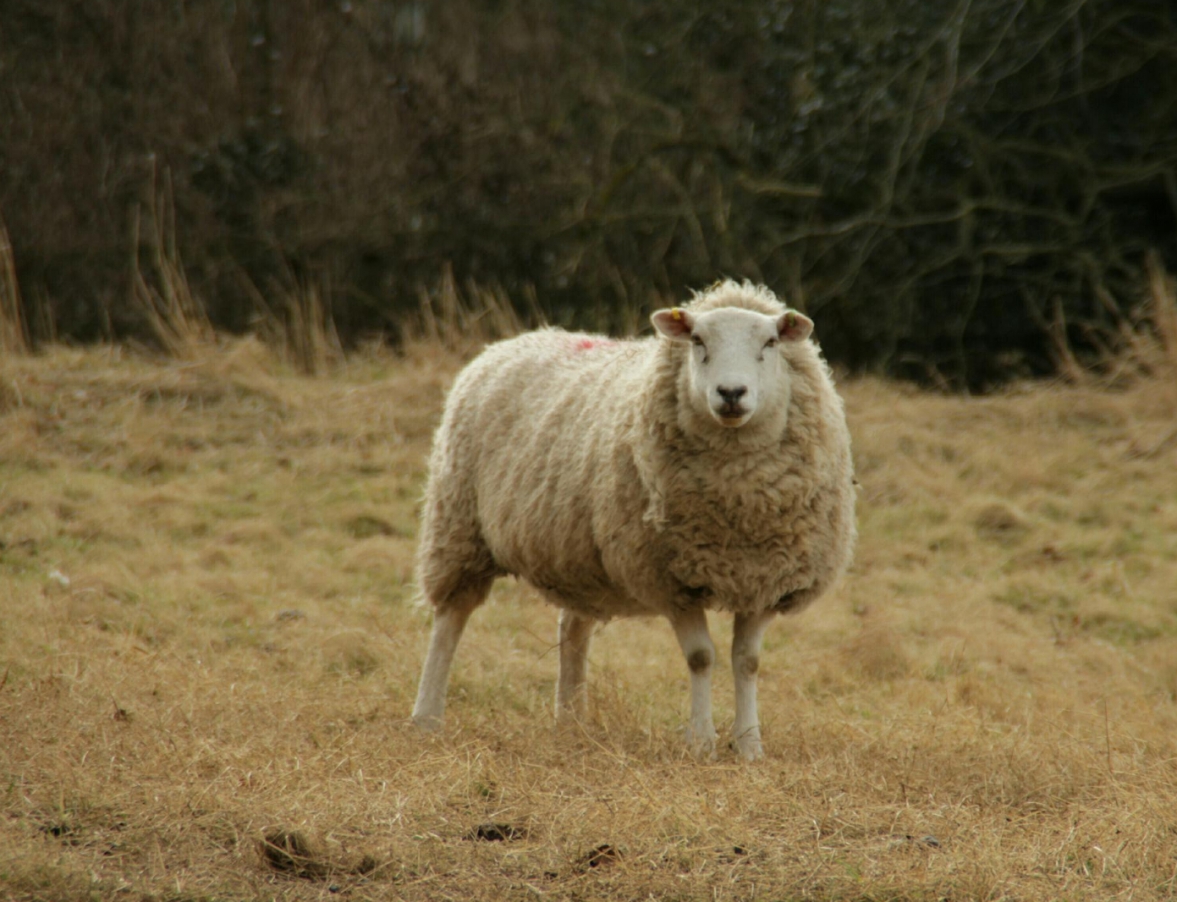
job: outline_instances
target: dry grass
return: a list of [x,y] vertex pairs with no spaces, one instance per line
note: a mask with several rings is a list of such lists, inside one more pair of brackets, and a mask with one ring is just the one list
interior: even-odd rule
[[0,218],[0,355],[9,354],[23,354],[29,352],[29,336],[24,317],[12,245],[4,221]]
[[141,214],[136,211],[131,248],[131,282],[130,303],[143,319],[161,348],[173,358],[190,360],[205,353],[215,345],[216,336],[203,301],[193,292],[178,250],[173,195],[169,174],[165,173],[165,187],[158,192],[153,188],[148,214],[147,231],[145,238],[148,271],[144,273],[141,262]]
[[528,297],[529,309],[525,317],[521,317],[512,301],[503,290],[471,282],[463,289],[459,288],[451,267],[446,266],[437,285],[431,289],[419,287],[419,310],[416,319],[408,323],[404,339],[407,346],[424,349],[427,354],[436,349],[466,357],[471,356],[488,342],[517,334],[525,328],[541,326],[543,318],[534,295]]
[[[695,763],[682,751],[687,672],[665,623],[637,621],[605,625],[594,643],[591,720],[573,736],[552,729],[555,614],[523,586],[503,581],[472,622],[455,668],[447,729],[437,738],[420,737],[407,723],[430,618],[411,603],[415,515],[431,428],[461,355],[419,340],[400,358],[372,352],[342,361],[329,379],[292,375],[261,343],[247,339],[178,363],[155,363],[113,348],[0,359],[0,885],[11,899],[779,899],[1167,899],[1177,892],[1177,508],[1176,379],[1159,373],[1118,394],[1092,386],[1032,386],[983,400],[935,397],[867,379],[845,385],[861,481],[861,545],[855,569],[832,597],[771,631],[760,673],[767,761]],[[732,718],[730,677],[720,672],[715,699],[720,722]]]
[[1127,313],[1104,286],[1096,286],[1095,295],[1102,303],[1112,325],[1101,330],[1090,327],[1084,329],[1085,344],[1092,349],[1082,362],[1069,343],[1061,301],[1056,301],[1053,319],[1046,325],[1057,370],[1068,382],[1115,388],[1143,379],[1157,377],[1165,381],[1177,380],[1177,279],[1165,271],[1157,254],[1153,251],[1145,259],[1145,277],[1138,304]]
[[344,356],[341,342],[325,300],[330,294],[330,289],[315,282],[290,277],[287,287],[278,290],[278,303],[273,305],[251,282],[246,281],[246,288],[252,296],[260,320],[258,331],[262,340],[280,359],[300,373],[307,375],[319,375],[327,373],[339,366]]

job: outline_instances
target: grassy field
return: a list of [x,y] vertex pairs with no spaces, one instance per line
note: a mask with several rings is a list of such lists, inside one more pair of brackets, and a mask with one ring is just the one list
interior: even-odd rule
[[[853,572],[819,605],[769,631],[759,687],[767,760],[694,762],[683,749],[688,673],[666,623],[628,620],[602,626],[592,651],[590,721],[572,735],[553,729],[555,613],[523,585],[503,580],[471,623],[454,669],[446,729],[421,737],[407,722],[430,620],[412,601],[415,512],[431,430],[461,356],[425,342],[401,354],[358,353],[318,379],[294,375],[253,340],[200,349],[181,363],[110,348],[0,358],[0,896],[17,900],[511,899],[1167,899],[1177,895],[1177,374],[1163,369],[1127,387],[1028,385],[985,399],[937,396],[872,380],[843,381],[860,480],[860,546]],[[722,650],[715,697],[721,734],[732,718],[731,681]],[[717,644],[727,646],[731,623],[714,617]]]

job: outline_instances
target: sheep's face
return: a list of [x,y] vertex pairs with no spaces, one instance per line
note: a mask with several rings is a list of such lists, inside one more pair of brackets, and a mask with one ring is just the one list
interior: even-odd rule
[[739,428],[756,419],[758,411],[789,403],[788,368],[777,346],[782,342],[802,341],[812,333],[813,322],[793,310],[776,317],[741,308],[723,308],[695,314],[680,307],[653,313],[652,323],[661,334],[672,340],[691,344],[689,355],[690,404],[699,412],[707,414],[724,427]]

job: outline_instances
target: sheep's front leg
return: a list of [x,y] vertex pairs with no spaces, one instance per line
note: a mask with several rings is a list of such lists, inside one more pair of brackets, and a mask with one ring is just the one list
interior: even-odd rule
[[715,659],[715,648],[708,629],[705,610],[698,608],[676,615],[672,620],[673,628],[690,670],[691,702],[691,714],[687,734],[688,744],[694,754],[711,758],[715,756],[716,731],[713,722],[711,702],[711,681],[712,669]]
[[586,683],[589,646],[594,620],[561,608],[558,630],[560,661],[556,700],[556,720],[562,723],[583,717],[586,705]]
[[755,760],[763,756],[763,749],[758,718],[757,699],[757,678],[760,651],[765,629],[774,615],[770,612],[755,614],[735,614],[732,647],[732,666],[734,678],[736,711],[733,733],[733,745],[738,754],[747,761]]

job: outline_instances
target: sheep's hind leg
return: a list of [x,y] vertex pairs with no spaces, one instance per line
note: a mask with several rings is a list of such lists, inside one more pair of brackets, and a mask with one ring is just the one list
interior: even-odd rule
[[449,673],[456,648],[471,613],[485,599],[492,581],[490,577],[466,587],[460,596],[434,608],[434,617],[429,646],[420,680],[418,692],[412,715],[413,722],[420,730],[431,731],[439,729],[443,722]]
[[560,653],[560,661],[556,700],[556,715],[558,723],[566,723],[582,718],[586,707],[586,696],[588,652],[594,620],[561,608],[558,633]]
[[715,655],[715,648],[708,629],[705,611],[701,607],[677,614],[672,620],[672,625],[690,670],[691,702],[691,714],[687,732],[687,742],[692,752],[699,757],[715,758],[716,732],[713,721],[711,699],[711,678]]
[[773,615],[769,613],[735,614],[732,645],[732,665],[735,689],[736,713],[733,729],[733,745],[737,753],[746,760],[751,761],[763,757],[763,749],[758,718],[757,695],[757,678],[760,650],[765,630]]

